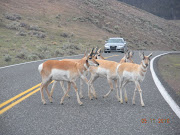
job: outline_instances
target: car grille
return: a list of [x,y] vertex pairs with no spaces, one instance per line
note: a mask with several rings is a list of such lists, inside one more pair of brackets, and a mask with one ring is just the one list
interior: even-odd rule
[[110,46],[111,51],[112,50],[116,50],[116,47],[118,46]]

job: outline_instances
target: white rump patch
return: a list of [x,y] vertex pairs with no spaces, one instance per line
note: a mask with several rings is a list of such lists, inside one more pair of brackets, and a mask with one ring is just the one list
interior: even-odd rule
[[41,72],[43,67],[43,63],[39,65],[38,70],[41,74]]

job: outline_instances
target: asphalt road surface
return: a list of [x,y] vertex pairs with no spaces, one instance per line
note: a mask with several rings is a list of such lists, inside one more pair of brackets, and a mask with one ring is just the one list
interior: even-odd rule
[[[149,67],[144,81],[141,85],[144,103],[145,103],[145,107],[141,107],[139,93],[136,93],[136,105],[132,105],[132,98],[135,84],[131,83],[127,86],[128,103],[121,104],[115,97],[116,91],[114,90],[107,98],[103,98],[103,95],[109,91],[109,86],[106,78],[99,78],[95,81],[94,86],[96,90],[98,99],[90,100],[88,99],[87,86],[88,85],[84,84],[83,91],[84,99],[81,99],[83,106],[78,105],[74,89],[71,88],[69,94],[71,99],[65,98],[64,105],[60,105],[60,100],[63,95],[63,92],[58,83],[54,91],[53,98],[53,103],[50,103],[44,90],[47,105],[42,105],[39,89],[39,85],[31,91],[29,89],[41,82],[41,78],[38,69],[38,65],[44,61],[39,61],[30,63],[18,65],[0,69],[0,105],[6,101],[26,90],[30,91],[0,108],[0,111],[5,110],[0,116],[0,135],[70,135],[68,134],[77,135],[94,135],[92,134],[98,135],[103,134],[112,135],[117,134],[121,135],[138,134],[138,135],[145,134],[155,134],[159,135],[162,134],[169,135],[171,134],[176,135],[180,134],[180,120],[172,110],[161,95],[154,83]],[[124,54],[123,53],[111,53],[103,54],[104,57],[109,57],[106,59],[118,62],[120,61]],[[136,63],[140,63],[140,59],[137,51],[136,50],[133,59]],[[80,56],[64,57],[65,58],[80,58],[84,55],[78,55]],[[153,52],[153,57],[163,52]],[[146,56],[151,52],[145,51]],[[77,84],[79,89],[79,78]],[[50,91],[51,86],[50,84],[49,89]],[[32,95],[29,93],[34,92]]]

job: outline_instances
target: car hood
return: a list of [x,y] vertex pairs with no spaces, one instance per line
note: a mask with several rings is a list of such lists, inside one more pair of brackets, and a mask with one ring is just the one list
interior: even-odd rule
[[109,46],[124,46],[126,44],[124,43],[107,43],[104,45]]

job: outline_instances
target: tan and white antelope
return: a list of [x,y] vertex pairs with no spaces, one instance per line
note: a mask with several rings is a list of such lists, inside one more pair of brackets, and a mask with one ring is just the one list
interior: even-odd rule
[[132,58],[134,54],[132,51],[127,51],[124,56],[120,61],[119,63],[123,63],[127,62],[134,63],[134,60],[133,62]]
[[[83,98],[82,91],[83,80],[84,79],[80,78],[80,98]],[[70,61],[77,62],[77,63],[81,62],[81,59],[64,59],[59,61]],[[55,86],[58,81],[54,81],[51,89],[50,96],[52,97],[54,90]],[[63,90],[64,94],[66,93],[66,90],[64,86],[64,81],[60,81],[60,85]],[[87,49],[84,54],[83,58],[86,57]],[[68,94],[65,96],[70,97]],[[84,75],[85,73],[87,71],[84,71]],[[85,78],[85,80],[88,80],[86,78]],[[86,81],[84,81],[86,82],[88,81]]]
[[[101,53],[101,47],[98,51],[96,46],[96,52],[93,51],[93,57],[96,59],[104,59],[104,58]],[[79,94],[81,99],[82,98],[83,98],[82,90],[83,84],[83,80],[84,79],[80,78],[80,94]],[[51,89],[50,96],[52,97],[53,92],[56,84],[57,82],[58,81],[54,81]],[[67,61],[80,62],[81,59],[64,59],[62,60],[60,61]],[[60,84],[64,92],[65,94],[66,92],[66,90],[64,86],[64,81],[60,81]],[[87,49],[86,51],[83,57],[87,56],[86,55]],[[87,72],[84,72],[85,76],[84,74],[85,77]],[[93,96],[96,98],[96,95]],[[67,96],[68,97],[69,97],[68,93]],[[86,77],[85,80],[87,80]],[[88,82],[86,81],[85,81],[86,83]],[[94,48],[93,50],[95,50]],[[88,95],[90,96],[92,95]],[[93,97],[89,97],[91,98]]]
[[[91,87],[93,90],[93,95],[97,95],[96,94],[95,90],[93,86],[93,82],[99,77],[104,77],[102,76],[106,77],[108,82],[110,86],[110,91],[105,95],[102,97],[106,97],[111,93],[109,92],[113,91],[113,83],[112,81],[116,82],[115,83],[117,94],[116,98],[117,96],[118,101],[120,101],[119,95],[118,92],[118,77],[117,70],[120,65],[121,64],[113,61],[103,60],[97,60],[99,59],[95,60],[99,63],[99,66],[97,67],[90,67],[89,70],[91,74],[91,79],[90,77],[88,90],[89,92]],[[126,58],[127,55],[124,55],[126,56],[122,58]]]
[[102,60],[106,59],[102,56],[101,48],[99,48],[95,54],[95,58],[98,59],[104,59]]
[[[141,105],[144,106],[144,103],[142,97],[142,91],[139,83],[143,81],[145,77],[145,75],[147,71],[148,66],[150,61],[150,57],[152,56],[152,53],[147,56],[144,55],[144,53],[139,53],[141,60],[142,58],[141,64],[127,63],[123,63],[119,66],[118,70],[119,80],[120,98],[120,102],[123,103],[122,94],[122,90],[128,82],[133,82],[135,83],[135,87],[132,103],[135,104],[135,94],[138,88],[138,90],[140,95]],[[127,98],[127,95],[124,96],[126,96],[125,99]]]
[[[119,64],[120,62],[120,64],[128,62],[130,63],[134,63],[132,59],[134,53],[131,51],[127,51],[124,55],[124,57],[120,60]],[[127,99],[128,101],[127,96],[126,89],[124,89],[124,94],[126,103],[127,103]],[[111,93],[112,89],[110,89],[108,93],[103,96],[104,97],[106,97]],[[115,80],[115,82],[117,86],[117,82]],[[111,84],[110,86],[112,87]],[[117,73],[117,75],[118,75],[118,74]]]
[[49,93],[47,88],[49,84],[52,80],[59,81],[64,81],[68,82],[68,88],[66,92],[62,98],[60,103],[63,104],[64,99],[68,92],[69,92],[71,84],[72,84],[75,90],[77,98],[78,103],[81,105],[83,104],[80,100],[77,87],[75,82],[78,77],[81,77],[82,79],[86,78],[84,76],[84,71],[91,66],[98,66],[99,64],[92,56],[92,51],[89,55],[81,59],[81,60],[79,63],[70,61],[49,60],[39,65],[38,69],[41,75],[42,79],[41,88],[40,87],[41,97],[43,104],[46,104],[45,98],[44,97],[43,90],[45,87],[50,102],[52,102],[52,98]]

